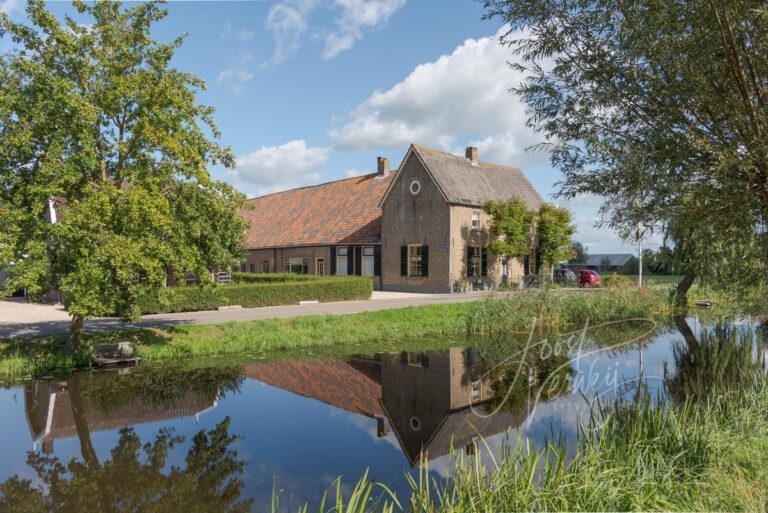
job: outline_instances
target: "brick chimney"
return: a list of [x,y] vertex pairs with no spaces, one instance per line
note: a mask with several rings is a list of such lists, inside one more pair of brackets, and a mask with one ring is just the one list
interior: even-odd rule
[[377,172],[378,176],[385,176],[390,170],[390,163],[388,159],[384,157],[380,156],[377,159]]
[[477,162],[478,160],[478,149],[475,147],[467,147],[465,153],[466,158],[470,160],[472,162]]

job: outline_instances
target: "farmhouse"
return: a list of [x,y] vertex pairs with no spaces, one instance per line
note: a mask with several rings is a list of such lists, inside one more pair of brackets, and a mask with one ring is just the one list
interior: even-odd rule
[[476,289],[494,288],[504,281],[519,281],[525,275],[536,271],[535,243],[531,256],[521,261],[507,261],[488,252],[490,218],[481,209],[488,200],[502,201],[519,197],[534,211],[543,203],[541,197],[519,169],[479,161],[477,148],[467,148],[464,157],[412,144],[397,170],[391,170],[387,158],[379,157],[376,173],[287,191],[251,199],[242,214],[250,226],[247,236],[247,256],[241,266],[242,272],[285,272],[324,275],[356,275],[371,276],[377,289],[398,291],[447,292],[469,286]]

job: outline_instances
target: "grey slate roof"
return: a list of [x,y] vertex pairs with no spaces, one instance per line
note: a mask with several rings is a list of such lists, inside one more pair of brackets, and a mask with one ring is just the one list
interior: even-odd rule
[[588,266],[601,266],[606,258],[610,261],[610,265],[620,267],[626,264],[626,263],[635,256],[631,254],[588,254],[586,264]]
[[472,163],[469,159],[422,146],[412,145],[415,151],[424,163],[445,195],[449,203],[470,206],[481,206],[488,201],[506,201],[513,197],[517,197],[523,200],[531,210],[537,210],[544,201],[527,179],[520,169],[507,166],[479,161]]

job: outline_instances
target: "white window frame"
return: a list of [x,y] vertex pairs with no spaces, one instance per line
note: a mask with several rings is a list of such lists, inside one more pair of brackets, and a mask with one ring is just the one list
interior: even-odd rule
[[336,248],[336,275],[345,276],[349,274],[348,263],[349,247],[345,246],[341,246]]
[[363,276],[367,276],[372,277],[375,275],[375,250],[373,246],[364,246],[362,250],[361,267],[362,265],[361,273]]
[[471,229],[474,231],[479,231],[481,228],[481,213],[478,211],[474,211],[472,212],[471,223]]
[[482,260],[483,246],[477,245],[472,245],[473,249],[473,253],[472,260],[470,263],[472,267],[472,277],[482,277]]
[[408,245],[408,277],[423,277],[423,269],[422,265],[423,261],[422,246],[421,244]]
[[[315,261],[315,274],[318,275],[325,275],[325,258],[316,258]],[[322,274],[320,271],[320,263],[322,263]]]

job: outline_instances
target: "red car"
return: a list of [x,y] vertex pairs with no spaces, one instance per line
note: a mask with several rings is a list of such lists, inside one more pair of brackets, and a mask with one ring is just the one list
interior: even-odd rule
[[596,287],[600,286],[601,282],[601,278],[599,274],[595,271],[591,270],[579,270],[579,276],[578,283],[580,287],[588,287],[586,288]]

